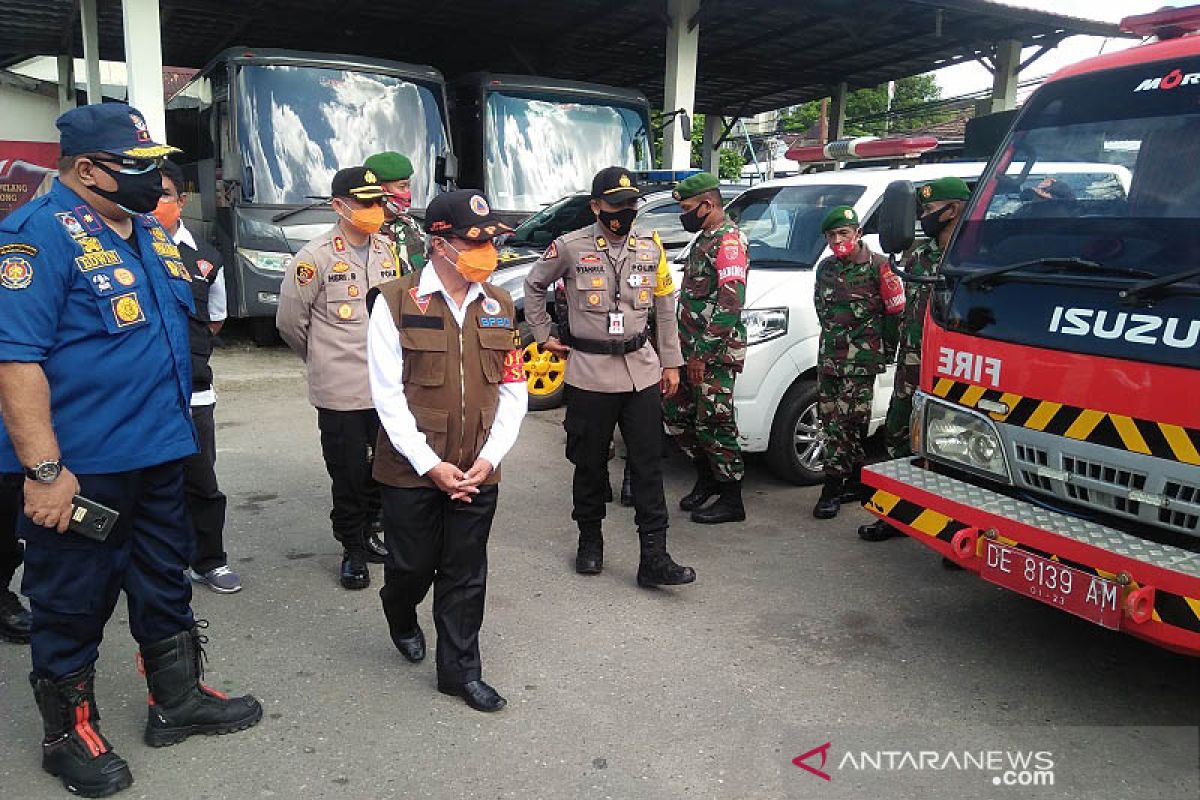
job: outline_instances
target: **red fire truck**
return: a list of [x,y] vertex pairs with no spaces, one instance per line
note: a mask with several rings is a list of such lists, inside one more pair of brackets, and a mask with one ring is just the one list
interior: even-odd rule
[[[1122,27],[1157,41],[1076,64],[1058,72],[1031,96],[981,179],[934,281],[924,329],[920,390],[915,397],[911,430],[914,455],[865,469],[864,481],[875,489],[866,509],[979,577],[1104,627],[1126,632],[1179,652],[1200,656],[1200,32],[1200,5],[1125,19]],[[897,252],[912,241],[912,188],[896,184],[880,215],[885,248]],[[1078,164],[1058,180],[1046,166]]]

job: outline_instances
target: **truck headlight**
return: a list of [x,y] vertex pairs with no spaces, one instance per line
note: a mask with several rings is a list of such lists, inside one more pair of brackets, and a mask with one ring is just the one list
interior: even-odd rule
[[941,403],[927,402],[924,406],[925,428],[925,451],[930,457],[966,468],[1009,483],[1010,479],[1000,438],[990,420]]
[[276,274],[281,274],[286,270],[291,254],[273,251],[264,251],[245,248],[237,248],[237,253],[250,262],[253,267],[262,272]]
[[783,336],[787,333],[788,325],[788,308],[768,308],[766,309],[747,309],[742,311],[741,317],[746,329],[746,339],[747,345],[754,345],[766,342]]

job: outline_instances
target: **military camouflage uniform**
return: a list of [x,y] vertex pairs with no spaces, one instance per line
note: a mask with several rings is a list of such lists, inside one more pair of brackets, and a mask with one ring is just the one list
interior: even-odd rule
[[694,459],[706,457],[714,475],[722,482],[741,481],[745,466],[738,443],[733,401],[734,380],[744,364],[746,334],[741,312],[745,302],[746,274],[748,266],[748,247],[745,237],[731,220],[727,220],[711,232],[701,232],[689,253],[682,282],[678,314],[680,342],[685,361],[700,360],[705,363],[705,381],[699,386],[690,385],[684,370],[679,392],[664,404],[664,417],[668,431],[687,454]]
[[[883,256],[871,252],[862,245],[855,255],[845,261],[829,255],[816,267],[814,304],[821,329],[818,368],[819,413],[825,436],[824,470],[827,477],[848,477],[865,459],[863,444],[868,430],[875,375],[883,372],[896,349],[899,332],[898,315],[885,315],[881,289],[881,274],[887,262]],[[852,261],[868,254],[869,260],[861,264]]]
[[396,247],[402,265],[401,270],[401,275],[407,275],[421,268],[425,263],[425,240],[419,224],[409,214],[401,214],[393,221],[385,223],[381,231]]
[[[893,459],[911,455],[909,429],[913,394],[919,386],[923,323],[931,289],[929,285],[910,282],[905,284],[906,304],[902,320],[894,390],[888,409],[885,431],[888,453]],[[935,275],[943,253],[937,241],[931,240],[915,250],[906,261],[902,269],[905,273],[917,276]]]

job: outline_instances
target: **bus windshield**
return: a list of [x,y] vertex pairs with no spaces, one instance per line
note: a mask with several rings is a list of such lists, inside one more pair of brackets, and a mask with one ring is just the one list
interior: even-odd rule
[[487,98],[485,133],[486,184],[493,207],[513,211],[535,211],[571,192],[589,187],[580,184],[605,166],[622,166],[632,170],[651,169],[647,112],[630,106],[567,101],[553,98],[540,99],[490,92]]
[[270,65],[250,65],[240,68],[237,79],[237,131],[245,170],[242,191],[246,201],[258,204],[308,204],[313,198],[328,197],[333,174],[340,168],[362,164],[368,155],[392,149],[408,156],[417,168],[412,180],[413,206],[422,209],[436,192],[434,166],[436,158],[449,150],[440,105],[441,98],[434,88],[387,75],[343,69]]
[[[1032,96],[999,158],[975,192],[975,200],[944,264],[946,273],[1019,266],[1009,279],[1019,280],[1027,263],[1042,276],[1039,259],[1074,260],[1079,266],[1063,274],[1064,282],[1101,267],[1107,275],[1127,275],[1130,282],[1175,273],[1200,259],[1200,86],[1189,84],[1165,91],[1152,81],[1168,71],[1159,64],[1147,64],[1049,83]],[[1184,74],[1200,73],[1200,58],[1169,65]]]

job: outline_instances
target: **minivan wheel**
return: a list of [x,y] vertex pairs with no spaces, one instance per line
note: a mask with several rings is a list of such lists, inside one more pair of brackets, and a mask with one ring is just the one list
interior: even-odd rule
[[817,412],[818,404],[816,380],[806,379],[797,382],[786,393],[777,410],[773,423],[767,454],[768,465],[777,477],[798,485],[811,485],[823,481],[823,453],[825,438]]

